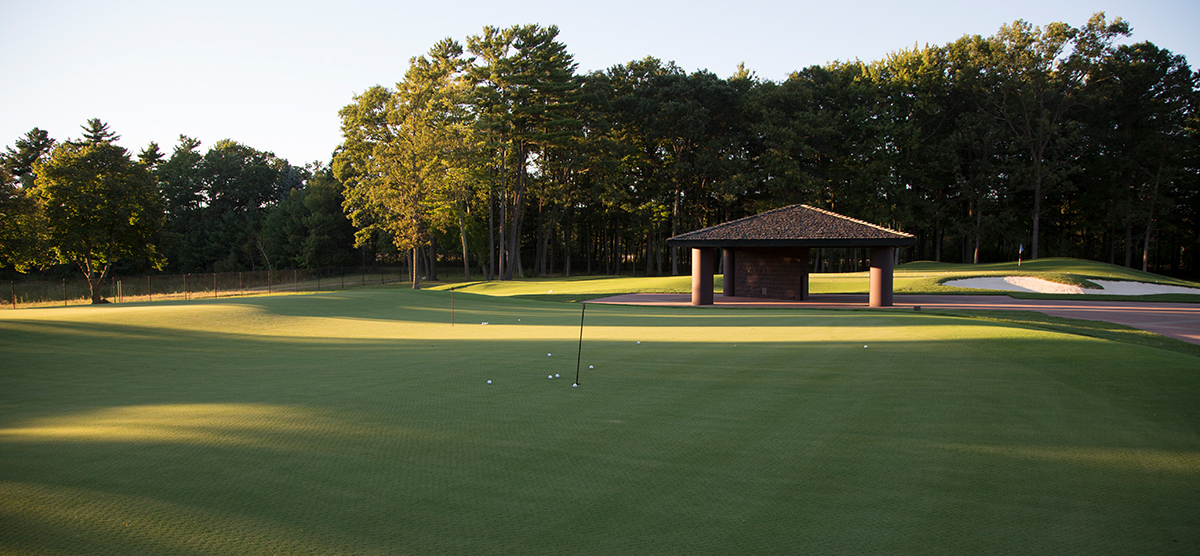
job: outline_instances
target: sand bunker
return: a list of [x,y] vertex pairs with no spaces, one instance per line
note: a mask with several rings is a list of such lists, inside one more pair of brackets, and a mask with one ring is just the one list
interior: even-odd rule
[[993,277],[964,279],[947,281],[943,285],[964,288],[1024,292],[1037,293],[1070,294],[1141,295],[1171,293],[1200,294],[1200,289],[1175,286],[1123,281],[1091,280],[1095,284],[1102,286],[1102,290],[1082,288],[1078,286],[1057,283],[1037,278],[1012,276],[1010,277]]

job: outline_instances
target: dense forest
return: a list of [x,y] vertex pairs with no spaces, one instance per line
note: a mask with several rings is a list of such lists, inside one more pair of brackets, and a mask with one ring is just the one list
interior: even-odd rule
[[[586,273],[686,274],[689,256],[665,245],[670,236],[793,203],[805,203],[915,234],[919,241],[902,259],[973,263],[1054,256],[1096,259],[1178,276],[1200,277],[1200,78],[1183,57],[1144,42],[1129,42],[1130,25],[1100,13],[1083,25],[1012,23],[990,37],[966,36],[950,44],[898,51],[874,62],[838,62],[801,69],[780,82],[760,79],[744,67],[726,79],[705,71],[690,72],[651,57],[580,75],[555,26],[488,27],[463,42],[447,38],[413,60],[395,87],[375,86],[356,96],[340,112],[344,140],[329,161],[298,167],[269,153],[225,139],[202,152],[198,141],[182,136],[168,157],[152,144],[135,156],[112,144],[116,137],[102,121],[89,120],[82,140],[58,142],[36,127],[4,153],[0,263],[21,271],[72,262],[88,275],[122,257],[127,270],[181,272],[324,267],[408,261],[415,279],[454,269],[472,279]],[[139,202],[108,203],[124,222],[143,222],[123,239],[97,222],[71,224],[48,208],[69,203],[71,182],[106,182],[83,195],[127,195]],[[866,254],[849,251],[823,253],[822,269],[857,268]],[[101,178],[97,165],[123,169],[119,178]]]

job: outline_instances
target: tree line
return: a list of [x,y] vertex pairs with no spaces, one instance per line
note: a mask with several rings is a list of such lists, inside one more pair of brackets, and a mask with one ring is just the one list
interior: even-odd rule
[[[340,112],[345,140],[333,157],[333,175],[343,183],[360,245],[385,238],[419,266],[454,257],[469,276],[472,266],[488,277],[579,272],[678,274],[689,257],[666,246],[666,237],[791,203],[807,203],[912,233],[919,239],[908,258],[971,263],[1057,255],[1094,259],[1184,276],[1200,273],[1197,102],[1200,79],[1183,58],[1148,42],[1117,44],[1132,31],[1127,22],[1098,13],[1080,28],[1057,22],[1039,28],[1019,20],[989,37],[967,36],[945,45],[902,50],[875,62],[834,63],[801,69],[779,83],[757,78],[743,67],[728,79],[648,58],[581,75],[554,28],[531,25],[486,29],[462,43],[447,38],[414,60],[395,88],[371,87]],[[858,262],[866,253],[840,253]]]
[[[803,69],[778,82],[760,79],[743,67],[726,79],[649,57],[581,75],[554,26],[487,27],[462,42],[446,38],[415,59],[396,86],[368,88],[340,111],[343,140],[329,162],[297,167],[271,154],[225,139],[201,154],[199,141],[183,136],[168,158],[153,143],[135,157],[112,144],[113,136],[99,120],[88,121],[83,140],[57,143],[35,128],[3,155],[4,262],[26,268],[71,261],[88,274],[79,252],[109,265],[117,254],[144,266],[182,271],[331,266],[356,262],[406,260],[414,282],[456,264],[467,279],[582,273],[676,274],[687,268],[689,254],[665,245],[672,235],[789,204],[806,203],[915,234],[918,242],[905,258],[971,263],[1052,256],[1096,259],[1175,275],[1200,276],[1200,137],[1197,112],[1200,77],[1182,57],[1147,42],[1118,44],[1132,32],[1127,22],[1097,13],[1085,25],[1012,23],[993,34],[895,52],[875,62],[837,62]],[[80,178],[96,156],[122,162],[148,216],[135,247],[100,254],[95,246],[63,249],[66,228],[83,226],[52,210],[58,185]],[[854,268],[866,254],[848,251],[835,255]]]
[[199,141],[183,135],[169,157],[153,142],[135,156],[115,143],[119,138],[103,121],[90,119],[80,140],[57,141],[36,127],[9,147],[2,157],[0,203],[0,262],[20,272],[73,266],[87,278],[94,302],[102,302],[99,285],[117,267],[124,274],[158,271],[177,273],[293,268],[323,268],[356,264],[361,253],[353,247],[353,229],[342,210],[342,187],[320,163],[298,168],[271,154],[230,140],[219,141],[202,154]]

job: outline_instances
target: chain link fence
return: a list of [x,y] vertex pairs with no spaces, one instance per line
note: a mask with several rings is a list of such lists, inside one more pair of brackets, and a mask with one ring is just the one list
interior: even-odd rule
[[[295,269],[214,273],[201,273],[170,275],[114,276],[105,279],[101,286],[104,299],[115,303],[166,300],[184,300],[222,297],[336,290],[408,281],[407,268],[363,267],[317,269]],[[91,304],[91,298],[87,279],[9,281],[7,291],[0,293],[5,299],[6,308],[61,306]]]

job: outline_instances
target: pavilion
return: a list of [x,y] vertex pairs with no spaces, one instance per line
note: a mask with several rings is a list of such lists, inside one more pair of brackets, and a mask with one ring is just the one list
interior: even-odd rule
[[870,282],[869,306],[874,307],[892,306],[895,248],[915,245],[915,236],[806,205],[792,205],[672,237],[667,240],[669,245],[692,249],[692,305],[713,305],[714,249],[722,249],[724,276],[723,296],[728,297],[749,297],[800,300],[808,300],[810,248],[869,248]]

